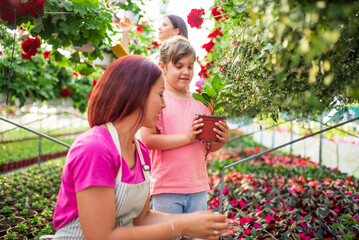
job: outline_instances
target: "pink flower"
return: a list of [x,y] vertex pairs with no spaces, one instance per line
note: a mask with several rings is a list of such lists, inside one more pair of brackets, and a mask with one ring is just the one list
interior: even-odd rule
[[195,83],[195,87],[196,86],[200,88],[202,88],[202,87],[205,82],[206,81],[202,78],[201,78]]
[[200,8],[202,9],[192,9],[190,13],[189,13],[187,17],[187,21],[192,28],[196,27],[198,30],[203,22],[202,14],[203,15],[205,15],[205,13],[204,9]]
[[300,224],[302,228],[307,229],[305,228],[309,228],[308,227],[305,221],[302,221]]
[[256,230],[257,229],[261,227],[260,226],[258,223],[254,223],[253,226]]
[[270,215],[267,215],[265,218],[265,219],[269,224],[271,221],[275,221],[274,217]]

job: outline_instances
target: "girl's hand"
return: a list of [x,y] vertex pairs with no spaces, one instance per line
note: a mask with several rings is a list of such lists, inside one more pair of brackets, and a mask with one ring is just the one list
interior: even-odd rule
[[187,133],[185,133],[190,142],[194,142],[196,138],[196,136],[202,132],[202,129],[197,129],[205,125],[201,122],[203,122],[203,119],[200,119],[198,115],[196,115],[192,123],[192,125],[190,129]]
[[221,120],[217,122],[214,124],[218,127],[216,128],[214,128],[214,132],[218,133],[217,134],[216,136],[219,141],[224,144],[228,142],[230,134],[229,133],[229,128],[226,122]]

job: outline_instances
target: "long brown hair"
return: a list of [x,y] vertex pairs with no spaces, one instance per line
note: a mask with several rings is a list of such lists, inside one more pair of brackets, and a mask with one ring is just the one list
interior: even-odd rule
[[180,17],[176,15],[167,15],[166,18],[167,16],[170,20],[174,28],[175,29],[179,28],[179,35],[180,35],[188,39],[188,32],[186,24],[184,20]]
[[88,119],[90,127],[98,126],[108,122],[112,122],[118,119],[122,119],[138,109],[140,110],[140,116],[134,126],[135,127],[139,125],[143,119],[150,90],[162,73],[161,69],[155,64],[145,57],[137,55],[132,55],[128,56],[122,57],[110,64],[96,84],[90,98],[88,108]]

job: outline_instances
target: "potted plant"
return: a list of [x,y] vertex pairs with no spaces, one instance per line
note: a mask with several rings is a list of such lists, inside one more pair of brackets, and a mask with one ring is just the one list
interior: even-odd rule
[[227,118],[222,116],[223,112],[223,105],[225,100],[232,97],[233,93],[229,91],[228,82],[224,82],[217,74],[213,78],[205,79],[207,80],[201,79],[195,84],[200,88],[193,94],[193,98],[203,103],[210,109],[211,115],[203,115],[199,114],[198,116],[203,119],[204,124],[202,128],[202,132],[197,135],[197,139],[210,142],[217,141],[216,134],[213,130],[217,126],[214,124],[220,120],[226,120]]

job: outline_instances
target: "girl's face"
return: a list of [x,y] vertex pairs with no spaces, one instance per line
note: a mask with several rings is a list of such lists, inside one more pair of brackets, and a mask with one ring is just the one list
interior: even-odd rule
[[162,23],[162,24],[159,28],[159,40],[162,41],[169,39],[170,37],[174,35],[178,35],[179,33],[179,29],[174,29],[173,25],[169,18],[167,17],[165,17]]
[[194,68],[193,70],[195,60],[193,55],[189,55],[182,57],[175,65],[171,62],[170,62],[166,64],[168,65],[164,66],[163,73],[166,79],[166,88],[172,90],[176,91],[181,92],[187,91],[192,80],[194,73]]
[[161,113],[163,108],[165,108],[165,102],[163,98],[163,93],[165,88],[164,85],[164,79],[162,75],[157,80],[155,84],[152,88],[149,95],[144,119],[143,126],[146,127],[152,128],[156,126],[156,123],[158,119],[158,114],[160,114]]

